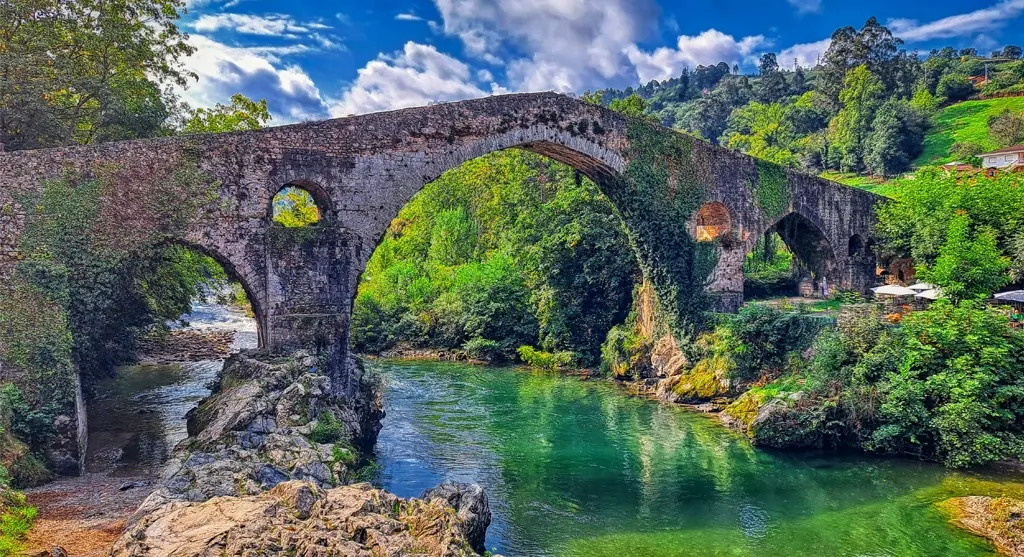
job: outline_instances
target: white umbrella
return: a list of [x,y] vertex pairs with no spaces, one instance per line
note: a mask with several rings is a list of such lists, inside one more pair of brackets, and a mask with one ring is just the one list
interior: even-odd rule
[[899,297],[908,296],[913,296],[917,294],[917,292],[906,287],[898,285],[887,285],[871,289],[877,295],[886,295]]
[[1024,303],[1024,290],[1015,290],[1017,291],[1012,291],[995,294],[993,298],[1003,301],[1007,301],[1020,303]]
[[941,297],[941,293],[939,289],[930,289],[932,290],[927,290],[916,295],[915,297],[930,300],[935,300]]
[[927,283],[921,282],[908,287],[912,290],[921,292],[931,290],[935,290],[936,286]]

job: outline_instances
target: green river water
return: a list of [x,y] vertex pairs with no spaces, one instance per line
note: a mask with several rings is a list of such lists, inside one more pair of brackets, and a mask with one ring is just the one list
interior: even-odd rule
[[518,370],[447,363],[381,362],[368,364],[386,377],[386,419],[376,450],[380,467],[377,484],[402,496],[414,496],[446,479],[481,483],[488,494],[495,518],[488,532],[487,548],[511,556],[973,556],[994,554],[985,541],[949,527],[934,503],[955,495],[1022,493],[1021,476],[952,472],[935,465],[905,460],[770,452],[756,449],[709,417],[679,407],[631,397],[609,382]]

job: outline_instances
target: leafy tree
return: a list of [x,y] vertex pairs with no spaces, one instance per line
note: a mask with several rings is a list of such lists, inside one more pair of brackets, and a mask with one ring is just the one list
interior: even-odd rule
[[865,164],[872,173],[883,176],[893,176],[907,169],[914,158],[921,153],[925,128],[924,122],[905,102],[891,99],[879,109],[872,124],[872,130],[866,140],[864,159]]
[[965,100],[973,94],[975,90],[973,85],[965,76],[951,73],[942,76],[936,88],[936,94],[940,97],[947,99],[947,101],[954,102]]
[[0,6],[0,78],[0,141],[11,150],[165,134],[164,122],[174,101],[166,85],[186,86],[190,74],[183,69],[181,59],[194,51],[175,24],[185,3],[180,0],[12,0]]
[[868,71],[883,78],[883,91],[909,96],[912,91],[912,85],[916,71],[916,64],[902,49],[903,41],[893,36],[890,30],[879,24],[876,18],[871,17],[859,31],[847,26],[837,30],[832,35],[830,45],[824,55],[819,75],[816,80],[816,87],[826,105],[833,113],[838,112],[844,103],[840,97],[841,93],[847,86],[847,73],[861,66],[866,66]]
[[297,228],[307,226],[318,222],[321,217],[320,210],[311,194],[303,188],[289,186],[282,189],[273,199],[273,221],[287,228]]
[[199,108],[192,111],[184,126],[182,131],[189,134],[214,133],[253,130],[263,128],[272,118],[269,112],[266,99],[254,101],[239,93],[232,96],[230,105],[218,104],[212,108]]
[[1015,282],[1019,282],[1024,281],[1024,231],[1021,231],[1011,239],[1010,251],[1012,259],[1012,266],[1010,272],[1011,279]]
[[741,150],[748,154],[786,166],[796,166],[797,158],[793,151],[797,136],[790,108],[777,103],[768,105],[755,102],[736,110],[731,114],[729,126],[733,130],[727,133],[725,143],[729,148]]
[[881,80],[868,69],[867,65],[861,65],[848,73],[844,81],[845,85],[839,96],[842,108],[829,125],[829,138],[836,153],[832,164],[848,171],[858,171],[862,165],[863,149],[875,117],[875,113],[884,101],[884,86]]
[[760,78],[757,84],[757,97],[760,102],[767,104],[778,102],[788,95],[788,88],[784,74],[778,64],[775,53],[767,53],[762,56],[758,65]]
[[1013,146],[1024,142],[1024,112],[1016,112],[1005,109],[1001,114],[991,117],[988,123],[989,127],[989,135],[1001,147]]
[[982,296],[987,297],[1009,282],[1007,272],[1010,267],[1010,259],[1002,254],[997,246],[994,233],[989,230],[980,230],[971,237],[970,226],[970,218],[965,214],[958,214],[950,222],[945,242],[940,249],[938,257],[933,266],[919,266],[917,275],[923,280],[940,286],[945,296],[955,301]]
[[1015,59],[1020,59],[1022,55],[1022,51],[1021,47],[1014,45],[1009,45],[1004,47],[1000,53],[1000,57],[1002,57],[1017,60]]
[[685,129],[713,142],[718,144],[718,138],[725,132],[732,107],[726,101],[724,96],[715,92],[696,100],[690,113],[684,125]]

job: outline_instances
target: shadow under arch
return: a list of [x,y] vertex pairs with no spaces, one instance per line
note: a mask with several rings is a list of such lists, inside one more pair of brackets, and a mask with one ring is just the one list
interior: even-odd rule
[[[839,263],[836,250],[826,235],[820,221],[813,216],[797,210],[787,213],[773,223],[764,234],[777,233],[787,247],[792,253],[801,270],[811,275],[802,277],[805,281],[810,278],[811,293],[815,295],[825,294],[825,286],[830,283],[834,287],[839,287],[838,267]],[[803,290],[802,294],[809,293]]]
[[262,299],[246,278],[238,270],[234,263],[216,250],[208,248],[194,242],[178,238],[169,238],[163,244],[168,245],[175,245],[211,258],[223,269],[229,280],[240,284],[248,300],[256,321],[258,345],[260,349],[267,347],[267,343],[265,323],[265,309],[262,304]]

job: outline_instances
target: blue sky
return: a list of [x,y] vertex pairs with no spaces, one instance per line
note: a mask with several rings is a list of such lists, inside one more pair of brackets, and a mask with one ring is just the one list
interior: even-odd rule
[[752,71],[758,55],[775,51],[783,65],[810,64],[826,49],[832,31],[847,24],[858,28],[873,15],[906,40],[908,49],[925,51],[938,46],[977,47],[983,54],[1006,44],[1024,44],[1024,0],[898,2],[875,0],[717,0],[694,2],[643,0],[188,0],[188,13],[181,22],[198,52],[185,63],[200,79],[182,94],[193,107],[228,101],[234,92],[268,100],[276,124],[370,112],[509,92],[553,90],[571,93],[610,86],[620,87],[675,76],[684,67],[726,61]]

